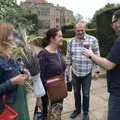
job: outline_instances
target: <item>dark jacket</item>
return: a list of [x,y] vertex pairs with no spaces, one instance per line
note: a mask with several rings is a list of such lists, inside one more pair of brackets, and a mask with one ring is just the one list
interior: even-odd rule
[[18,63],[14,60],[6,60],[5,58],[1,57],[0,58],[0,112],[2,112],[4,106],[3,103],[3,95],[4,95],[6,96],[7,104],[13,104],[15,101],[15,94],[17,89],[17,85],[12,85],[11,81],[10,80],[11,78],[17,76],[19,73],[20,75],[20,67]]
[[108,90],[111,94],[115,96],[119,96],[120,98],[120,37],[118,37],[117,40],[115,40],[114,44],[111,49],[108,55],[107,59],[113,63],[117,64],[116,65],[116,67],[115,67],[111,70],[107,71],[107,76]]

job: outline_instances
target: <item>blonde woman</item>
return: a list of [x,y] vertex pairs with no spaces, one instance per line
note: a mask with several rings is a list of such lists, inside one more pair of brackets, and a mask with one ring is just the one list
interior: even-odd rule
[[29,120],[29,116],[27,106],[26,98],[26,94],[25,89],[23,85],[24,83],[25,78],[26,80],[26,75],[22,75],[20,72],[20,68],[18,63],[14,60],[12,58],[13,50],[16,45],[16,37],[14,33],[14,28],[11,24],[3,23],[1,24],[0,25],[0,116],[1,116],[5,108],[4,104],[3,103],[3,96],[5,96],[6,100],[6,104],[7,104],[18,113],[18,118],[17,116],[16,120]]

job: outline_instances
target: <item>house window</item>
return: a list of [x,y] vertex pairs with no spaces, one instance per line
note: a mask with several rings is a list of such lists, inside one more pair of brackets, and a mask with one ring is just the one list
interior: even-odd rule
[[59,22],[59,18],[56,18],[56,22],[58,23]]

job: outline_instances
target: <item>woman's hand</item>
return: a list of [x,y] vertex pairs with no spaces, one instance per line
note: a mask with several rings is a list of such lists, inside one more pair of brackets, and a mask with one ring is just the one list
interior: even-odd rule
[[28,80],[29,80],[33,79],[31,77],[31,75],[28,69],[25,69],[23,70],[24,74],[28,75]]
[[43,111],[43,106],[41,97],[38,97],[36,100],[36,104],[39,108],[41,111],[42,113]]
[[28,76],[25,74],[19,74],[21,75],[17,75],[17,76],[12,78],[11,80],[12,84],[16,84],[15,85],[17,84],[20,85],[24,85],[24,82],[25,80]]
[[97,73],[95,72],[92,76],[93,79],[96,80],[99,78],[100,74],[101,73]]
[[93,55],[94,55],[94,54],[91,48],[90,47],[89,49],[83,48],[82,52],[85,56],[90,57]]

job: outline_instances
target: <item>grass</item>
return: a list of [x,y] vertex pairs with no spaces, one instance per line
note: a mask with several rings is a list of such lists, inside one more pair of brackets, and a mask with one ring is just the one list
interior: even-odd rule
[[65,41],[67,41],[71,38],[64,38]]

